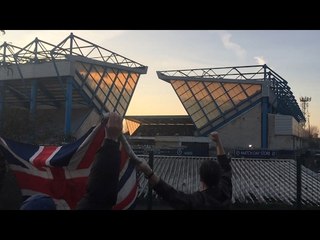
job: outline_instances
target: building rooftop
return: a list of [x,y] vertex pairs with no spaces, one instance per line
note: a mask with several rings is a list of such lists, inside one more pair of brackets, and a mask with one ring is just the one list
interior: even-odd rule
[[178,135],[183,136],[194,136],[194,132],[197,130],[191,119],[189,115],[153,115],[149,116],[125,116],[126,123],[126,127],[131,135],[136,136],[174,136]]
[[[295,206],[296,202],[297,187],[296,172],[296,164],[294,160],[288,159],[253,159],[233,158],[231,163],[233,170],[233,175],[232,179],[233,185],[233,195],[232,200],[234,204],[239,204],[276,205]],[[190,193],[198,190],[200,182],[198,171],[200,165],[203,160],[209,158],[201,157],[188,157],[158,156],[154,156],[154,171],[165,181],[178,190]],[[320,207],[320,181],[319,174],[315,173],[308,169],[302,166],[302,192],[301,194],[302,206],[309,207]],[[148,187],[146,180],[141,176],[139,182],[140,187],[139,191],[138,198],[143,199],[147,199]],[[139,156],[148,162],[148,155]],[[155,199],[159,197],[153,192]]]
[[191,116],[192,120],[203,136],[210,132],[221,127],[242,114],[252,108],[257,104],[262,104],[263,99],[267,96],[269,103],[268,113],[288,115],[294,117],[297,122],[305,122],[305,118],[286,80],[266,65],[253,65],[251,66],[241,66],[175,70],[161,71],[157,71],[158,78],[171,84],[184,107],[187,113]]

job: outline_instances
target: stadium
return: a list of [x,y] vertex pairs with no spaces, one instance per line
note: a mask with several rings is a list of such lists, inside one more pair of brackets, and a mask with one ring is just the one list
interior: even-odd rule
[[[127,116],[126,113],[140,76],[147,73],[148,67],[72,34],[56,45],[37,39],[23,47],[5,43],[0,46],[0,124],[1,136],[22,142],[36,144],[62,144],[71,143],[82,137],[101,117],[103,113],[114,111],[118,113],[125,119],[124,124],[125,135],[137,155],[152,163],[155,171],[166,181],[179,190],[187,192],[196,191],[199,185],[198,168],[201,161],[214,156],[214,147],[207,138],[208,134],[213,131],[219,131],[227,152],[232,157],[234,193],[233,200],[234,208],[296,208],[302,206],[306,208],[317,208],[320,203],[320,184],[318,174],[300,164],[299,157],[305,148],[303,127],[306,120],[286,80],[266,65],[224,67],[157,71],[158,79],[170,84],[188,114],[187,116]],[[162,209],[170,208],[149,190],[145,180],[139,176],[139,190],[137,196],[139,209],[151,209],[150,202]]]

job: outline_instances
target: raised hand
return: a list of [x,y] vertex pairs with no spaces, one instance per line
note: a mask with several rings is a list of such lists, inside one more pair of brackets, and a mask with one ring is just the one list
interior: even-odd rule
[[110,112],[109,115],[108,121],[106,125],[106,138],[116,141],[117,141],[122,132],[122,119],[119,114],[118,114],[114,112]]
[[219,135],[219,133],[215,131],[210,133],[210,138],[211,136],[212,141],[216,142],[220,140]]

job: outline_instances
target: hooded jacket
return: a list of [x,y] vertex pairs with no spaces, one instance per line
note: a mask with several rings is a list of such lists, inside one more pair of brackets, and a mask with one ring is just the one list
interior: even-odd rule
[[229,209],[231,204],[232,194],[232,171],[230,163],[231,159],[226,157],[226,155],[218,155],[217,158],[222,170],[221,174],[221,178],[219,182],[218,186],[209,188],[203,191],[197,191],[191,194],[188,194],[181,191],[178,191],[168,184],[161,179],[154,187],[155,192],[171,205],[174,209],[185,210],[222,210]]

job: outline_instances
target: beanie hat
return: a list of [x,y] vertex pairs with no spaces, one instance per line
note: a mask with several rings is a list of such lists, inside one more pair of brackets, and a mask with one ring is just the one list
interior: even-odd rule
[[52,198],[50,196],[43,194],[35,194],[25,200],[20,208],[20,210],[56,210],[56,205]]

